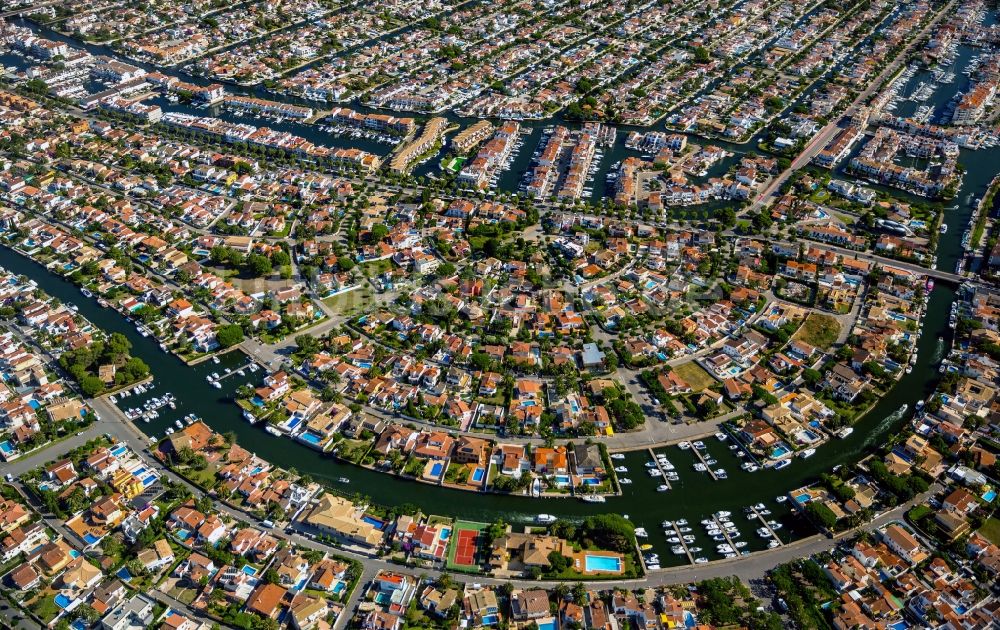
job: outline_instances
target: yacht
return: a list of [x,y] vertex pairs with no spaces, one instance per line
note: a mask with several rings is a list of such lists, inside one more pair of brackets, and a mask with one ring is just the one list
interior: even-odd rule
[[645,529],[641,527],[637,527],[634,531],[636,537],[639,538],[647,538],[648,534],[646,530]]
[[665,484],[662,484],[656,487],[657,492],[665,492],[669,490],[669,486]]
[[632,480],[628,478],[623,478],[619,479],[619,484],[624,485],[628,485],[632,483]]
[[772,467],[776,470],[780,470],[787,467],[792,464],[790,459],[786,459],[778,462]]
[[700,472],[704,472],[708,470],[707,466],[705,464],[699,463],[695,463],[693,466],[694,470]]
[[768,548],[771,549],[777,548],[781,543],[776,540],[772,539],[768,544]]
[[621,460],[625,459],[625,455],[621,453],[614,453],[609,456],[609,457],[614,460]]
[[682,450],[687,450],[691,448],[691,443],[686,441],[683,441],[678,444],[678,447]]
[[657,462],[653,461],[650,461],[645,463],[646,468],[657,468],[658,466]]
[[708,559],[703,557],[698,557],[694,560],[696,564],[704,564],[708,563]]
[[781,503],[783,503],[788,500],[786,495],[780,495],[775,498],[776,502]]
[[549,514],[538,514],[535,518],[535,522],[541,524],[549,524],[553,523],[558,519],[554,516]]
[[674,522],[675,526],[682,527],[688,525],[688,521],[687,520],[682,518]]
[[212,386],[217,389],[221,389],[222,387],[221,383],[217,381],[216,381],[212,383]]
[[717,511],[714,516],[721,518],[730,517],[732,512],[728,511]]
[[83,295],[88,298],[94,297],[93,296],[93,294],[89,289],[85,288],[81,288],[80,290]]
[[716,434],[715,432],[715,437],[720,441],[725,441],[729,438],[728,437],[725,433],[721,432],[717,432]]
[[854,431],[853,427],[845,427],[835,432],[836,437],[842,439],[846,438],[851,435]]
[[816,453],[816,448],[809,448],[799,453],[799,457],[803,459],[808,458],[812,456]]
[[692,444],[693,447],[698,450],[705,450],[706,446],[705,445],[702,441],[694,441]]
[[679,540],[681,539],[676,536],[672,536],[667,538],[667,542],[673,544],[678,544],[682,541]]
[[675,545],[671,547],[671,551],[676,555],[684,555],[685,553],[683,546],[679,545]]
[[671,528],[675,525],[674,524],[673,521],[666,520],[661,523],[661,525],[664,529]]
[[269,424],[265,427],[265,431],[274,436],[278,437],[282,436],[280,431]]
[[649,476],[653,477],[662,476],[663,472],[657,469],[649,469],[648,472]]
[[590,503],[606,503],[606,498],[602,495],[587,495],[582,497],[582,501]]
[[619,466],[614,468],[615,472],[622,473],[628,472],[628,471],[627,467],[623,466]]

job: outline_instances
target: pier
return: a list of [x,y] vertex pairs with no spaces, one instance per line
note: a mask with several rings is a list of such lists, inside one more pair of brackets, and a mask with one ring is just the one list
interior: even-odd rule
[[680,531],[679,525],[673,524],[672,527],[675,533],[675,535],[680,542],[678,543],[682,546],[690,564],[695,564],[694,557],[690,551],[688,545],[683,538],[684,534]]
[[725,527],[717,516],[713,515],[713,520],[725,539],[727,544],[731,547],[733,553],[739,554],[740,553],[736,547],[736,543],[731,537]]
[[706,462],[706,460],[699,449],[697,449],[692,443],[691,449],[689,450],[693,451],[700,462],[702,464],[706,467],[708,473],[713,481],[719,481],[715,473],[712,469]]
[[668,487],[668,489],[672,490],[672,486],[666,476],[666,472],[660,463],[652,447],[648,448],[648,450],[653,462],[656,464],[656,469],[660,471],[660,478],[662,481],[662,483]]
[[776,532],[767,522],[763,515],[761,515],[757,509],[752,506],[751,507],[754,516],[760,521],[763,527],[767,529],[770,533],[772,539],[778,542],[779,546],[784,545],[783,541],[779,537]]
[[251,360],[247,364],[237,368],[232,369],[229,371],[219,375],[217,379],[211,379],[212,382],[220,382],[232,376],[239,375],[240,371],[244,373],[243,376],[246,376],[246,372],[255,373],[259,369],[255,361]]

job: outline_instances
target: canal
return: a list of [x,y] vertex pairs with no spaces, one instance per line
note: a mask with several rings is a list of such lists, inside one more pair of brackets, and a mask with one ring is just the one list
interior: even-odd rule
[[[626,513],[635,524],[646,528],[663,565],[680,563],[680,557],[671,555],[659,522],[686,518],[692,525],[702,555],[715,560],[714,542],[705,537],[698,523],[716,510],[731,510],[750,551],[766,546],[754,533],[759,524],[743,519],[742,507],[762,502],[785,527],[778,532],[785,543],[813,531],[789,512],[787,505],[776,502],[775,497],[815,480],[819,474],[837,465],[855,461],[874,449],[910,418],[916,402],[932,393],[938,378],[937,368],[951,341],[947,320],[956,289],[940,281],[930,297],[918,346],[917,364],[856,425],[851,437],[829,441],[811,459],[795,459],[787,469],[745,473],[726,443],[706,439],[708,451],[729,474],[729,479],[716,482],[692,469],[693,453],[673,447],[661,449],[676,467],[681,479],[667,492],[655,492],[661,480],[646,475],[646,452],[633,452],[617,463],[627,467],[633,483],[623,487],[623,494],[601,506],[568,499],[540,499],[455,491],[405,480],[340,463],[287,438],[274,437],[245,422],[231,397],[237,386],[261,381],[262,373],[236,374],[247,361],[241,353],[230,353],[217,364],[207,362],[191,368],[160,349],[156,341],[141,336],[121,315],[82,296],[72,283],[6,248],[0,248],[0,266],[34,279],[45,292],[78,306],[81,314],[106,331],[124,333],[133,344],[133,353],[149,363],[157,386],[150,396],[172,391],[178,399],[177,410],[162,409],[160,418],[138,428],[158,437],[179,418],[193,412],[219,432],[234,431],[240,444],[282,468],[294,468],[349,494],[357,493],[383,504],[412,503],[425,512],[486,521],[501,518],[514,522],[527,521],[542,512],[573,519],[600,512]],[[939,241],[937,268],[951,271],[962,254],[961,237],[972,211],[970,200],[981,197],[1000,164],[1000,149],[961,152],[960,163],[968,170],[954,207],[947,210],[944,219],[950,230]],[[513,190],[535,146],[541,126],[555,122],[528,123],[531,130],[514,167],[504,177],[500,188]],[[607,151],[594,185],[596,201],[609,166],[627,155],[622,144],[626,130],[622,127],[615,147]],[[205,379],[214,371],[224,375],[228,367],[232,372],[217,391]],[[295,124],[295,132],[317,140],[320,132]],[[130,397],[123,400],[121,407],[140,407],[143,398]],[[964,76],[951,89],[965,88]],[[933,104],[940,108],[943,96],[936,95]],[[336,482],[342,476],[351,479],[349,485]],[[738,154],[744,148],[722,145]]]
[[[40,288],[58,299],[78,305],[81,314],[106,331],[123,333],[133,343],[133,354],[150,364],[157,388],[149,396],[172,392],[178,397],[177,410],[162,409],[160,419],[136,425],[148,434],[159,436],[179,418],[194,412],[218,432],[235,431],[240,444],[280,467],[297,469],[348,493],[359,493],[381,504],[412,503],[428,513],[484,520],[527,521],[540,511],[574,519],[609,511],[630,515],[632,522],[651,531],[650,541],[664,558],[668,546],[658,528],[661,520],[686,518],[694,524],[721,508],[740,515],[744,506],[762,501],[786,527],[780,533],[785,541],[810,532],[774,498],[808,482],[833,466],[854,461],[900,427],[910,415],[897,413],[904,403],[912,410],[915,403],[933,390],[946,339],[949,308],[955,294],[952,288],[940,283],[932,293],[920,339],[917,365],[861,420],[847,439],[832,441],[820,447],[814,458],[795,460],[787,469],[745,473],[725,443],[707,439],[708,452],[730,473],[728,480],[713,482],[706,474],[693,471],[693,454],[674,447],[662,449],[678,469],[680,480],[670,492],[655,492],[660,480],[645,473],[646,452],[629,453],[623,463],[634,483],[623,487],[623,495],[598,506],[570,499],[545,499],[464,492],[426,485],[340,463],[287,438],[273,437],[243,420],[239,408],[231,401],[234,390],[242,384],[259,382],[262,372],[236,374],[247,361],[241,352],[229,353],[217,365],[210,361],[191,367],[161,350],[154,340],[141,336],[120,314],[84,297],[72,283],[7,248],[0,248],[0,266],[36,280]],[[751,550],[762,548],[764,543],[753,534],[757,524],[738,522]],[[223,375],[228,367],[232,371],[218,391],[205,380],[213,371]],[[121,407],[141,406],[142,398],[130,397],[121,401]],[[698,545],[709,551],[713,542],[699,539]],[[338,484],[338,477],[349,477],[350,485]]]

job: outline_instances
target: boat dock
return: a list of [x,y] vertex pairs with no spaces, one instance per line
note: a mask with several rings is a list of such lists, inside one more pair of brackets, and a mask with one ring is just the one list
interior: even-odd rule
[[754,516],[761,522],[762,526],[770,532],[772,539],[778,542],[779,546],[784,545],[780,538],[775,531],[767,522],[763,515],[761,515],[757,509],[751,506]]
[[726,528],[721,522],[717,516],[713,515],[713,521],[716,523],[717,529],[721,530],[721,532],[727,543],[732,549],[735,553],[739,554],[739,550],[738,552],[735,541],[731,538]]
[[715,473],[710,466],[706,463],[706,459],[702,454],[700,449],[696,448],[692,445],[693,446],[689,449],[694,452],[701,464],[705,466],[707,472],[710,476],[713,481],[719,481]]
[[657,458],[653,448],[649,448],[648,451],[652,460],[656,465],[657,468],[660,472],[660,477],[659,477],[662,481],[662,483],[672,490],[672,486],[668,479],[667,480],[666,472],[660,463],[659,459]]
[[242,372],[245,377],[247,372],[254,373],[259,369],[256,362],[251,360],[247,364],[219,375],[217,379],[211,379],[214,381],[220,382],[232,376],[238,375]]
[[679,526],[673,523],[672,527],[674,531],[676,536],[680,542],[679,543],[683,548],[690,564],[695,564],[693,554],[690,552],[688,544],[684,541],[683,536],[685,535],[680,530]]

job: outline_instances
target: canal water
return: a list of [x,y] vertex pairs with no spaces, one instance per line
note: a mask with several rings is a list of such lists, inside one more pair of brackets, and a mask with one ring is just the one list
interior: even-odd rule
[[[760,524],[744,520],[742,507],[761,501],[785,527],[778,532],[785,542],[813,532],[774,498],[816,479],[817,475],[839,464],[853,462],[875,448],[909,419],[916,402],[930,394],[936,385],[938,364],[950,341],[948,314],[956,289],[940,282],[931,294],[918,347],[918,360],[911,374],[907,375],[856,424],[854,433],[846,439],[835,439],[820,447],[811,459],[796,459],[786,470],[745,473],[726,445],[711,438],[706,441],[709,453],[729,472],[728,480],[713,482],[706,474],[693,471],[693,454],[673,447],[661,449],[674,464],[681,477],[670,492],[655,492],[661,480],[646,475],[647,453],[638,451],[615,463],[627,466],[632,484],[623,487],[623,494],[601,506],[570,499],[537,499],[456,491],[404,480],[340,463],[287,438],[274,437],[245,422],[231,397],[238,385],[260,383],[262,372],[228,376],[218,391],[205,380],[213,371],[223,375],[228,367],[234,372],[248,362],[241,353],[230,353],[217,364],[207,362],[191,368],[161,350],[155,340],[142,337],[121,315],[82,296],[75,286],[7,248],[0,248],[0,266],[32,278],[49,294],[78,306],[82,314],[104,330],[124,333],[133,344],[133,353],[149,363],[157,386],[147,397],[123,399],[122,408],[139,407],[145,398],[171,391],[178,398],[177,410],[162,409],[160,419],[137,425],[148,434],[159,436],[179,418],[193,412],[219,432],[235,431],[241,444],[280,467],[296,469],[349,494],[358,493],[382,504],[413,503],[425,512],[481,520],[527,521],[542,512],[573,519],[604,512],[627,514],[634,523],[650,531],[650,541],[664,565],[682,563],[681,557],[671,555],[659,525],[662,520],[688,519],[704,556],[716,560],[715,542],[705,537],[698,523],[716,510],[730,510],[751,551],[766,546],[754,533]],[[968,170],[957,200],[958,207],[945,212],[950,231],[941,237],[938,250],[938,269],[951,270],[962,253],[960,240],[972,210],[968,199],[981,197],[1000,164],[1000,149],[973,152],[963,150],[959,162]],[[501,189],[513,190],[535,147],[541,127],[552,122],[534,123],[513,169],[502,177]],[[597,198],[609,165],[626,155],[622,146],[626,129],[620,129],[617,147],[607,151],[593,187]],[[308,136],[303,125],[290,125],[288,130]],[[349,485],[336,482],[339,477],[350,478]],[[904,404],[908,412],[898,413]]]
[[[904,403],[911,408],[934,389],[937,373],[935,359],[940,359],[939,336],[948,334],[947,318],[954,291],[940,283],[931,295],[916,365],[856,426],[852,436],[820,446],[815,456],[807,460],[796,459],[786,470],[745,473],[724,442],[707,439],[708,450],[730,474],[728,480],[713,482],[706,474],[693,471],[694,456],[673,446],[663,450],[677,468],[681,479],[670,492],[655,492],[660,479],[647,476],[644,465],[649,456],[643,452],[629,453],[623,463],[634,483],[623,487],[623,495],[598,506],[571,499],[538,499],[457,491],[418,483],[340,463],[287,438],[273,437],[243,420],[239,409],[231,400],[238,385],[260,382],[263,372],[239,374],[234,373],[248,362],[242,353],[229,353],[217,365],[210,361],[191,368],[160,349],[156,341],[142,336],[120,314],[84,297],[73,284],[6,248],[0,248],[0,266],[36,280],[42,289],[60,300],[78,305],[81,314],[106,331],[123,333],[133,343],[133,354],[150,364],[156,387],[148,396],[124,398],[121,407],[140,407],[143,399],[170,391],[177,396],[177,410],[161,409],[161,417],[147,424],[139,420],[136,425],[148,434],[159,436],[179,418],[193,412],[219,432],[236,431],[239,443],[279,466],[307,473],[349,494],[356,492],[384,504],[413,503],[426,512],[482,520],[505,519],[524,522],[541,512],[572,518],[610,511],[629,515],[634,523],[651,531],[650,541],[663,557],[673,558],[659,529],[661,520],[685,518],[694,524],[721,508],[734,512],[751,550],[764,546],[753,533],[758,525],[741,523],[743,506],[763,501],[787,527],[780,532],[785,541],[808,532],[774,498],[808,482],[834,465],[851,462],[895,431],[908,416],[895,413]],[[233,370],[218,391],[205,378],[213,372],[225,374],[227,368]],[[699,546],[714,552],[714,543],[699,539]],[[337,484],[338,477],[349,477],[351,484]]]

